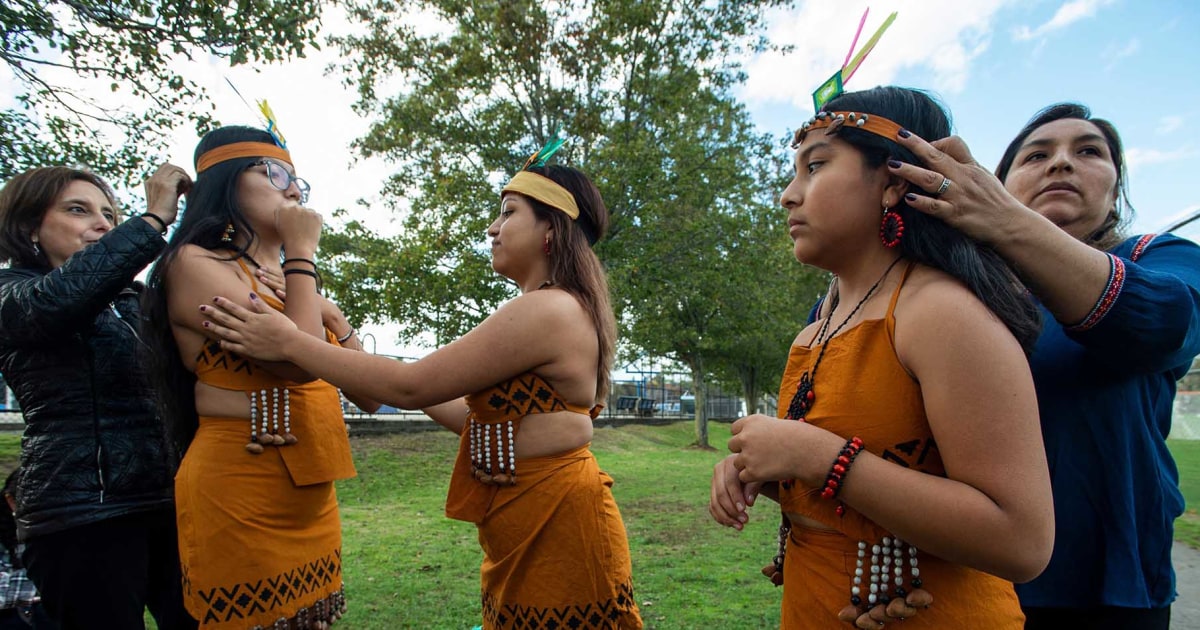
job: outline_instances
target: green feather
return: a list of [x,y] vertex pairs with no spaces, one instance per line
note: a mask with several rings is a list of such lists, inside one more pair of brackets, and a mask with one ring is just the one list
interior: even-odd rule
[[559,126],[552,137],[539,151],[529,158],[522,170],[527,170],[530,168],[545,166],[546,162],[559,150],[568,138],[563,132],[561,126]]

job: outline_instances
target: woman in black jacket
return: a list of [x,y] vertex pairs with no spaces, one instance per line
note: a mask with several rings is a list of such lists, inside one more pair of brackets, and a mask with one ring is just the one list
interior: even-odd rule
[[172,494],[173,462],[150,384],[139,362],[137,275],[165,246],[162,234],[177,215],[179,197],[190,185],[190,177],[180,168],[165,163],[145,182],[149,212],[120,224],[113,194],[105,182],[92,173],[64,167],[35,168],[10,179],[0,191],[0,262],[10,266],[0,271],[0,370],[18,399],[25,419],[16,515],[18,537],[26,544],[23,560],[48,612],[65,628],[143,629],[144,609],[148,607],[162,630],[196,626],[183,609]]

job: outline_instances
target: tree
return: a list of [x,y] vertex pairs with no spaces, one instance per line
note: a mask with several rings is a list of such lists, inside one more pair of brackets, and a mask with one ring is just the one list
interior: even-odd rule
[[[690,367],[700,391],[721,346],[711,335],[723,313],[720,302],[756,301],[762,288],[721,260],[737,247],[723,235],[751,236],[737,221],[769,205],[778,192],[765,167],[783,160],[776,142],[755,133],[745,110],[734,100],[731,89],[744,79],[735,60],[766,45],[760,34],[764,11],[783,0],[711,3],[700,0],[603,0],[566,2],[427,0],[364,0],[350,3],[350,14],[365,24],[365,34],[335,39],[347,61],[343,69],[359,93],[358,109],[377,119],[356,147],[366,155],[382,155],[397,166],[383,193],[405,228],[395,239],[374,240],[354,227],[322,244],[340,270],[329,284],[340,303],[356,313],[361,273],[376,274],[365,281],[394,289],[374,319],[399,319],[407,335],[433,330],[443,339],[463,334],[514,292],[491,272],[484,231],[495,213],[497,187],[562,124],[573,137],[558,159],[590,173],[602,192],[613,216],[608,238],[596,247],[607,266],[624,344],[679,360]],[[418,31],[413,15],[436,16],[445,27]],[[702,406],[698,401],[698,443],[708,445]],[[384,93],[397,80],[405,86],[399,93]],[[387,251],[385,262],[376,260],[379,251]]]
[[[803,267],[795,260],[785,238],[774,240],[751,238],[752,234],[769,231],[768,227],[751,226],[744,237],[738,239],[738,250],[735,256],[746,277],[755,281],[772,283],[776,290],[757,293],[757,300],[752,306],[746,305],[727,310],[722,318],[725,332],[720,337],[723,344],[714,368],[718,377],[739,387],[746,402],[747,413],[754,413],[764,393],[770,393],[777,398],[784,394],[777,390],[786,364],[788,348],[798,332],[804,327],[811,308],[827,285],[828,275],[816,269]],[[762,221],[762,216],[751,219]]]
[[[0,5],[0,56],[20,85],[15,107],[0,111],[0,181],[38,165],[83,163],[117,181],[135,184],[156,160],[155,151],[165,146],[171,129],[186,122],[194,124],[199,134],[216,124],[211,111],[201,108],[207,99],[203,88],[177,70],[173,63],[201,54],[218,56],[235,65],[251,61],[272,62],[303,55],[307,46],[315,44],[321,5],[320,0],[242,0],[237,2],[206,0],[10,0]],[[109,105],[105,99],[79,88],[81,77],[142,103],[142,109]]]

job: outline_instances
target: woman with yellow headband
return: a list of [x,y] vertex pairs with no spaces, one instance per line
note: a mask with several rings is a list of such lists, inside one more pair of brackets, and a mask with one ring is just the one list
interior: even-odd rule
[[[186,606],[203,628],[325,628],[343,613],[340,524],[333,481],[355,476],[337,389],[295,363],[255,361],[220,348],[194,304],[221,293],[249,306],[251,292],[315,343],[356,352],[362,348],[340,310],[321,296],[315,254],[321,231],[321,216],[305,207],[309,185],[296,176],[290,155],[269,132],[245,127],[225,127],[206,134],[195,151],[197,178],[187,198],[187,211],[150,276],[147,306],[148,326],[174,440],[184,456],[174,484]],[[345,395],[361,407],[372,411],[379,406],[350,385]]]
[[753,415],[734,422],[729,456],[714,468],[710,512],[719,523],[741,530],[759,489],[778,501],[784,514],[779,553],[763,572],[783,588],[782,626],[788,629],[879,628],[905,618],[903,628],[958,628],[1021,629],[1023,616],[1011,582],[1029,581],[1048,564],[1053,539],[1053,509],[1032,381],[1025,354],[1037,337],[1036,309],[1002,261],[944,223],[912,209],[905,196],[925,194],[888,169],[888,162],[914,159],[898,141],[909,130],[926,138],[947,137],[951,128],[945,111],[927,95],[913,90],[885,87],[837,96],[795,134],[795,176],[781,195],[796,259],[835,274],[832,286],[790,348],[776,417]]
[[613,480],[599,468],[589,448],[593,420],[609,390],[616,331],[603,268],[590,247],[608,227],[608,212],[597,189],[581,172],[561,166],[536,166],[520,171],[502,190],[499,214],[489,228],[494,270],[517,284],[521,293],[460,339],[409,365],[324,345],[257,300],[249,309],[223,297],[215,299],[216,309],[205,307],[224,349],[263,360],[286,361],[344,388],[362,388],[368,396],[402,408],[423,408],[429,416],[461,436],[460,449],[451,479],[446,511],[450,517],[476,523],[485,556],[482,568],[482,613],[486,629],[544,627],[634,629],[643,627],[632,591],[631,564],[624,526],[610,490]]

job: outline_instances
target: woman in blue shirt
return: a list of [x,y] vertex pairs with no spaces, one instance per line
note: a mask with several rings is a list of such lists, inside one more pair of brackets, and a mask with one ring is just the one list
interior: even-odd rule
[[1171,563],[1173,521],[1184,511],[1176,466],[1166,446],[1176,385],[1200,350],[1200,246],[1171,235],[1125,235],[1123,229],[1130,219],[1123,151],[1117,129],[1079,104],[1055,104],[1036,114],[1009,145],[994,176],[978,165],[958,137],[928,144],[913,135],[901,140],[933,170],[893,162],[892,170],[926,189],[943,191],[939,197],[908,199],[912,206],[939,217],[994,248],[1017,271],[1043,308],[1044,328],[1031,358],[1054,494],[1056,537],[1051,563],[1038,579],[1016,587],[1031,629],[1071,627],[1167,630],[1176,581]]

